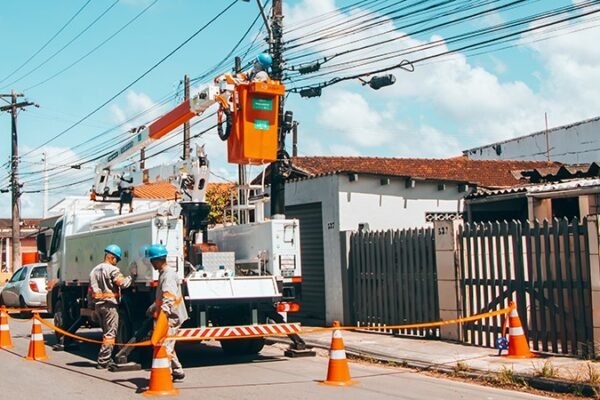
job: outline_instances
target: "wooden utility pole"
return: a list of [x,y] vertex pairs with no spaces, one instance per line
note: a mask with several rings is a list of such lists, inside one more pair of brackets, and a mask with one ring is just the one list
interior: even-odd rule
[[20,211],[20,203],[21,187],[18,180],[18,163],[19,165],[18,150],[17,121],[17,111],[36,104],[26,101],[17,103],[17,98],[25,96],[23,94],[17,93],[13,90],[10,94],[0,94],[0,98],[10,97],[11,101],[8,105],[0,107],[0,112],[11,112],[11,136],[12,140],[11,151],[11,175],[12,213],[11,217],[12,227],[12,272],[16,271],[21,265],[20,226],[21,222]]
[[[183,130],[183,153],[182,160],[189,160],[191,151],[190,146],[190,125],[189,121],[184,123]],[[184,77],[184,97],[185,101],[190,101],[190,79],[187,73]]]
[[[284,100],[285,96],[280,97],[278,116],[278,151],[277,156],[278,160],[272,163],[270,168],[271,176],[271,218],[283,217],[285,212],[285,179],[283,175],[285,148],[284,105]],[[272,10],[272,19],[271,23],[272,39],[270,43],[270,53],[273,59],[271,77],[273,80],[282,81],[283,75],[283,45],[282,41],[283,23],[282,0],[274,0]]]

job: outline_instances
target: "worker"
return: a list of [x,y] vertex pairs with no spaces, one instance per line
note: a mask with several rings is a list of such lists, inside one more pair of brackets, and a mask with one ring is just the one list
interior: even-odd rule
[[253,67],[247,74],[249,81],[262,82],[266,82],[269,78],[268,72],[271,66],[272,62],[272,57],[267,53],[260,53],[256,58]]
[[110,244],[104,250],[105,253],[103,262],[94,267],[90,273],[90,284],[91,294],[94,304],[94,308],[99,318],[103,334],[102,345],[98,355],[96,368],[101,369],[108,368],[112,362],[112,352],[119,323],[118,307],[120,296],[120,289],[129,287],[132,284],[133,276],[125,277],[116,265],[122,257],[122,252],[120,247],[115,244]]
[[[161,244],[154,244],[148,247],[147,256],[155,270],[159,272],[158,285],[156,289],[156,293],[155,302],[148,309],[147,314],[152,315],[157,318],[161,310],[166,314],[168,321],[168,336],[175,336],[182,323],[188,319],[187,311],[183,299],[178,276],[176,271],[167,262],[167,256],[168,252],[165,246]],[[174,380],[183,380],[185,377],[184,371],[175,351],[175,341],[170,340],[165,344],[167,353],[171,361],[171,373]]]
[[133,178],[129,173],[125,173],[120,177],[120,181],[118,185],[119,201],[119,215],[122,211],[123,204],[128,204],[130,213],[133,212],[132,199],[133,201]]

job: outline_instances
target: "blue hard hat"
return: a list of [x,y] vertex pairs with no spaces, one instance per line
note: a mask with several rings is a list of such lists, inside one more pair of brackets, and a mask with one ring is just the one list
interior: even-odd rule
[[257,56],[256,61],[266,70],[270,67],[273,61],[271,56],[267,53],[261,53]]
[[146,251],[146,257],[150,259],[150,260],[158,258],[166,257],[168,253],[168,252],[165,246],[161,244],[154,244],[150,246],[149,246],[147,250]]
[[122,251],[120,247],[118,245],[114,244],[110,244],[103,250],[107,253],[109,253],[115,256],[119,261],[122,257]]

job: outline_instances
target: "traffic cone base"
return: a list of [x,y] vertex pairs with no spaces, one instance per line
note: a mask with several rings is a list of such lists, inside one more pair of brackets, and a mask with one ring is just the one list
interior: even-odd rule
[[13,348],[14,346],[11,339],[9,326],[8,321],[8,314],[4,305],[0,310],[0,348],[6,349]]
[[38,314],[34,314],[33,321],[30,344],[28,354],[24,359],[29,360],[43,361],[48,360],[45,349],[44,337],[42,331],[41,324],[38,319]]
[[537,356],[530,351],[529,344],[525,335],[520,318],[519,317],[514,303],[510,301],[509,305],[513,308],[512,309],[509,315],[509,340],[508,353],[507,358],[533,358]]
[[[332,340],[330,348],[330,353],[327,376],[326,380],[320,383],[324,385],[339,386],[349,386],[359,383],[351,378],[342,335],[340,330],[333,330]],[[334,323],[334,327],[339,327],[339,322],[335,321]]]
[[170,366],[170,360],[167,354],[164,342],[155,346],[150,379],[148,390],[144,392],[144,396],[158,396],[179,395],[179,390],[173,387],[173,383]]

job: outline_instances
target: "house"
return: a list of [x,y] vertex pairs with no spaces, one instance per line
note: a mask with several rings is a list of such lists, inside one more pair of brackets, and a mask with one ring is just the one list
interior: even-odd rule
[[[10,218],[0,219],[0,274],[4,274],[0,278],[1,283],[15,271],[12,265],[12,222]],[[38,259],[35,234],[37,233],[40,219],[23,219],[21,222],[21,251],[22,255],[21,260],[22,264],[36,262]]]
[[502,189],[526,182],[526,178],[519,172],[539,168],[560,167],[558,163],[539,162],[471,160],[465,157],[445,159],[424,159],[357,157],[297,157],[292,160],[293,166],[285,185],[285,216],[300,219],[303,278],[302,308],[298,317],[302,322],[319,324],[343,319],[342,271],[344,259],[342,237],[344,231],[367,229],[374,230],[397,229],[425,226],[435,219],[452,219],[461,217],[464,210],[464,198],[476,188]]
[[522,222],[558,218],[582,218],[588,215],[598,214],[600,210],[600,166],[595,163],[580,165],[560,166],[545,168],[537,168],[522,174],[529,182],[508,188],[490,190],[486,188],[480,188],[466,197],[466,220],[470,222],[505,220],[518,220]]
[[472,160],[550,160],[568,164],[590,163],[600,160],[600,116],[575,123],[537,132],[527,135],[470,149],[463,151],[463,155]]

